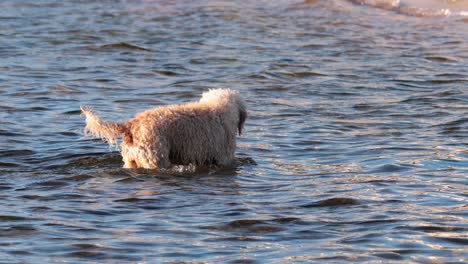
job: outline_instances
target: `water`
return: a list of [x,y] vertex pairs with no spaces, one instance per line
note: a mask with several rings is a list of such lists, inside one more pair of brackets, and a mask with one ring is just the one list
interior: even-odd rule
[[[462,263],[468,261],[467,179],[468,169],[468,38],[467,1],[426,1],[424,6],[418,1],[372,1],[285,1],[2,1],[0,12],[0,263],[173,263],[177,262],[200,263],[320,263],[351,262]],[[203,91],[215,87],[228,87],[238,89],[248,102],[250,116],[237,150],[238,164],[235,168],[204,168],[166,172],[122,169],[120,154],[105,143],[83,136],[84,118],[79,115],[79,105],[91,105],[103,119],[122,121],[145,109],[161,105],[197,100]]]

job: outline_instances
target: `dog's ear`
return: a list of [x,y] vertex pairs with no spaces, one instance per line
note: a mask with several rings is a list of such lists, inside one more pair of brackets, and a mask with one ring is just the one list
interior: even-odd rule
[[239,116],[238,131],[239,135],[241,135],[244,124],[247,117],[247,113],[244,107],[240,107],[239,110]]

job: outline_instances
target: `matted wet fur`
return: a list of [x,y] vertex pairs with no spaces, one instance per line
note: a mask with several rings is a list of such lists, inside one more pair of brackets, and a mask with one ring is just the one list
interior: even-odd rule
[[235,160],[236,134],[241,134],[247,115],[245,104],[237,91],[226,89],[214,89],[204,92],[199,102],[194,102],[177,105],[162,106],[139,113],[133,118],[124,123],[110,122],[105,122],[84,106],[80,109],[86,117],[85,133],[105,140],[111,145],[116,145],[118,137],[122,135],[121,152],[124,163],[124,168],[169,168],[173,165],[208,165],[212,164],[226,166],[233,164]]

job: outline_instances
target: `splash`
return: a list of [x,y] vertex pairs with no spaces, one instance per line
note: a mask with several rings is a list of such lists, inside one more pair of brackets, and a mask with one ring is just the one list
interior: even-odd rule
[[407,15],[425,17],[436,17],[459,16],[468,16],[468,1],[464,0],[348,0],[354,3],[371,6],[384,9],[391,10]]

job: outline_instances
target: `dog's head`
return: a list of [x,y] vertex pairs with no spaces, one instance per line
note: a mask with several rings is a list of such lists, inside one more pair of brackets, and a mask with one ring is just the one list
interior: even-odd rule
[[222,105],[223,107],[227,107],[233,119],[232,121],[235,122],[234,120],[237,119],[237,130],[240,136],[242,132],[245,122],[247,118],[247,112],[245,103],[240,96],[239,92],[234,90],[228,89],[210,89],[209,91],[205,92],[199,102],[212,103],[219,105]]

